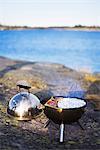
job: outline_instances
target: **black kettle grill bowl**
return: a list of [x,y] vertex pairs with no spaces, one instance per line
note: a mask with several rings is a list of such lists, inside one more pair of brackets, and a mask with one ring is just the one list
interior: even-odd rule
[[57,124],[62,124],[60,123],[69,124],[75,122],[76,122],[80,119],[83,114],[85,110],[84,108],[86,107],[86,103],[84,106],[76,108],[63,109],[61,108],[51,106],[46,103],[45,106],[44,112],[47,117],[51,120]]

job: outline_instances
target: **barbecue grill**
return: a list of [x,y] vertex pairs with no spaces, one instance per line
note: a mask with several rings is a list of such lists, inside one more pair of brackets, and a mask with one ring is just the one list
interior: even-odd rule
[[[60,101],[61,105],[63,100],[66,102],[67,105],[67,101],[69,98],[61,96],[61,97],[56,96],[52,98],[45,103],[45,105],[44,112],[47,117],[55,123],[60,125],[60,142],[63,142],[64,141],[63,137],[64,127],[65,124],[70,124],[76,122],[80,125],[82,129],[83,129],[79,122],[79,120],[82,116],[85,110],[86,105],[86,101],[82,99],[77,98],[73,97],[75,98],[71,98],[71,101],[76,100],[76,101],[78,105],[76,108],[75,105],[73,109],[73,106],[69,108],[66,106],[67,107],[63,106],[61,107],[59,106],[58,108],[57,103],[58,105]],[[79,107],[79,102],[82,105],[80,106]],[[51,101],[51,106],[50,104]]]

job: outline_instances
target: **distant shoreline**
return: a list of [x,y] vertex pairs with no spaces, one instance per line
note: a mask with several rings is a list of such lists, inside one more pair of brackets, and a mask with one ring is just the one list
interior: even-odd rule
[[65,26],[59,26],[45,27],[36,27],[22,26],[12,26],[4,25],[0,25],[0,31],[9,30],[24,30],[39,29],[51,29],[62,30],[66,30],[81,31],[100,31],[100,26],[87,26],[77,25],[73,27]]

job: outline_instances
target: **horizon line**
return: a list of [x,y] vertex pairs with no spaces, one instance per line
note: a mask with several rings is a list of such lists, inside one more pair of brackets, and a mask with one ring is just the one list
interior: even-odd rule
[[81,27],[92,27],[93,28],[100,27],[100,25],[84,25],[80,24],[72,25],[54,25],[50,26],[52,25],[48,26],[50,25],[46,26],[40,26],[36,25],[38,26],[34,25],[36,26],[26,25],[14,25],[4,24],[0,23],[0,27],[20,27],[33,28],[58,28],[56,27],[61,28],[59,27],[68,28]]

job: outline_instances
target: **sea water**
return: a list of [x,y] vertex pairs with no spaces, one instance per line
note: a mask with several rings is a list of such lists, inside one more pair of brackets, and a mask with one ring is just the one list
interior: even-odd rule
[[59,29],[34,29],[30,30],[10,30],[0,31],[0,56],[2,56],[10,58],[17,60],[25,60],[35,62],[49,62],[62,64],[66,66],[67,67],[81,71],[96,72],[100,72],[100,32],[98,31],[75,31]]

